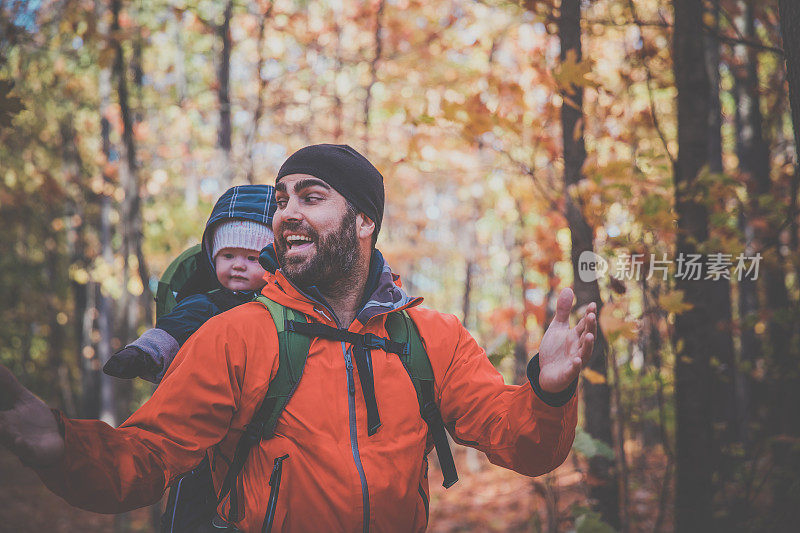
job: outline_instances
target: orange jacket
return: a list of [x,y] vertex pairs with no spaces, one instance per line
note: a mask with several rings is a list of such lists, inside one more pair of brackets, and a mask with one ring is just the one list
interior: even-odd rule
[[[274,437],[255,446],[237,482],[243,516],[236,526],[245,531],[259,531],[265,514],[270,488],[268,484],[274,459],[287,453],[272,531],[424,531],[428,518],[427,427],[421,417],[413,385],[397,356],[373,349],[372,361],[377,399],[382,425],[375,435],[367,436],[366,410],[356,369],[346,364],[346,343],[314,338],[301,381],[280,418]],[[185,343],[153,397],[116,430],[101,421],[62,419],[67,452],[59,465],[38,471],[46,485],[74,506],[102,513],[117,513],[157,502],[172,479],[197,465],[210,450],[217,491],[239,438],[265,393],[279,361],[275,327],[264,306],[250,302],[213,318]],[[530,383],[520,386],[506,385],[483,351],[454,316],[416,307],[420,302],[397,290],[396,307],[408,308],[426,346],[435,376],[435,390],[445,424],[456,441],[485,451],[491,462],[532,477],[550,471],[565,461],[575,435],[577,394],[561,407],[551,407],[537,396]],[[330,312],[292,286],[280,273],[269,275],[263,294],[332,327]],[[357,318],[349,330],[386,337],[384,313],[377,313],[363,323]],[[354,396],[348,392],[348,371],[356,388]],[[217,512],[227,517],[227,498]]]

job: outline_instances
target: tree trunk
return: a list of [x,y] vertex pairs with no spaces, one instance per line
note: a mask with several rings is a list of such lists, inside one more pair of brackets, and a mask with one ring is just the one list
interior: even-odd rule
[[230,59],[232,47],[232,42],[230,30],[230,23],[232,16],[233,0],[228,0],[225,6],[223,21],[217,28],[217,34],[221,43],[221,49],[218,68],[218,98],[220,109],[220,119],[217,145],[220,152],[220,172],[218,177],[221,181],[222,188],[227,189],[231,185],[233,178],[233,173],[231,152],[232,142],[232,129],[230,95]]
[[[660,318],[657,307],[651,302],[650,291],[646,277],[642,276],[640,283],[642,294],[642,317],[641,328],[638,340],[640,349],[642,353],[642,366],[640,372],[640,383],[645,382],[648,373],[655,373],[657,378],[660,371],[660,355],[662,344],[658,324]],[[641,418],[641,434],[643,454],[639,458],[639,463],[642,468],[646,465],[648,451],[662,442],[659,425],[649,414],[659,409],[657,394],[653,394],[648,390],[643,390],[641,398],[641,408],[643,416]]]
[[[581,87],[573,86],[574,93],[562,95],[564,102],[561,108],[561,116],[564,157],[564,187],[567,219],[571,235],[571,257],[573,268],[574,288],[578,308],[595,301],[599,311],[602,304],[597,281],[584,282],[579,276],[578,263],[581,253],[593,250],[593,231],[588,225],[578,205],[574,204],[569,190],[583,178],[581,171],[586,156],[583,132],[583,117],[582,112],[583,92]],[[596,482],[591,489],[591,496],[604,521],[615,528],[620,528],[619,490],[614,462],[597,454],[590,459],[589,472]],[[583,382],[586,430],[592,437],[605,443],[613,449],[610,390],[607,382],[594,384]],[[581,22],[580,0],[563,0],[558,25],[562,62],[566,59],[568,50],[574,51],[578,62],[582,57],[580,20]],[[606,341],[599,327],[589,367],[603,377],[607,377]]]
[[465,327],[469,327],[468,325],[471,318],[471,300],[472,280],[475,267],[475,263],[470,256],[466,259],[465,270],[465,280],[462,304],[462,323]]
[[795,142],[796,166],[800,159],[800,4],[795,0],[778,0],[781,33],[786,63],[787,77],[789,89],[789,97]]
[[375,16],[375,30],[374,34],[375,52],[372,60],[370,63],[370,80],[366,90],[366,94],[364,102],[364,144],[365,156],[369,158],[371,112],[372,92],[373,87],[377,81],[378,64],[381,59],[382,53],[383,16],[385,5],[385,0],[379,0],[378,7]]
[[342,53],[342,29],[339,23],[340,11],[334,7],[333,11],[334,23],[334,30],[336,37],[336,41],[334,63],[334,77],[331,85],[333,104],[333,119],[334,119],[332,135],[335,143],[340,143],[343,132],[343,102],[339,90],[338,80],[342,73],[343,64]]
[[[776,354],[779,358],[777,368],[781,377],[779,401],[790,402],[781,406],[780,436],[773,445],[774,463],[780,467],[772,487],[774,501],[772,513],[776,518],[775,530],[788,530],[796,527],[800,519],[800,489],[797,482],[797,473],[800,468],[800,452],[796,443],[800,432],[800,419],[796,412],[796,406],[800,404],[800,382],[797,343],[789,343],[791,352]],[[794,250],[798,252],[797,217],[796,208],[797,204],[798,184],[800,180],[800,6],[797,1],[779,0],[780,27],[785,55],[793,129],[795,142],[795,166],[792,184],[792,207],[791,212],[793,233],[790,240]],[[800,266],[795,270],[800,276]],[[790,327],[796,332],[796,325]]]
[[[141,249],[142,230],[140,186],[133,126],[134,117],[132,112],[126,75],[127,69],[122,43],[118,37],[113,37],[115,56],[113,67],[113,75],[116,81],[117,95],[123,127],[121,159],[119,169],[119,183],[124,193],[121,209],[121,234],[122,238],[121,251],[124,266],[123,277],[123,298],[120,303],[122,311],[120,335],[124,342],[128,342],[134,338],[139,321],[140,296],[144,296],[149,305],[150,297],[147,285],[149,276]],[[119,31],[119,19],[121,7],[121,0],[112,0],[112,35],[117,35]],[[133,266],[130,261],[136,258],[135,272],[138,282],[132,275]],[[141,285],[141,290],[132,291],[133,285]],[[141,75],[134,77],[141,82]]]
[[[169,25],[171,38],[175,45],[174,67],[177,96],[177,105],[184,111],[187,95],[186,58],[184,34],[188,32],[185,27],[186,16],[177,10],[173,10],[174,24]],[[183,178],[185,182],[184,193],[184,203],[189,212],[198,206],[200,188],[196,163],[190,158],[183,157],[181,161]],[[191,154],[195,147],[192,141],[191,132],[185,132],[186,138],[183,143],[182,149],[184,154]]]
[[264,77],[263,68],[265,63],[264,46],[267,20],[270,18],[274,2],[270,2],[269,6],[260,19],[257,43],[258,56],[257,69],[257,75],[259,80],[256,98],[256,103],[253,115],[253,119],[246,143],[246,152],[249,158],[249,163],[246,178],[249,184],[253,184],[257,183],[255,173],[255,155],[253,150],[258,134],[258,129],[260,120],[263,114],[264,100],[264,92],[268,84],[268,80]]
[[[710,289],[712,300],[710,307],[712,315],[708,317],[710,328],[710,341],[716,362],[712,367],[713,379],[711,384],[713,406],[712,410],[715,432],[714,450],[718,452],[718,463],[714,466],[720,474],[716,479],[719,484],[724,484],[732,473],[732,446],[741,433],[738,429],[740,418],[737,406],[735,387],[737,370],[732,334],[732,306],[729,280],[722,278],[714,281]],[[708,163],[710,172],[720,175],[723,171],[721,126],[722,118],[720,96],[720,45],[715,35],[706,35],[704,40],[706,67],[709,79],[708,136]],[[720,12],[719,0],[714,0],[712,14],[715,34],[719,32]],[[714,210],[724,213],[726,198],[721,198]],[[714,252],[730,253],[730,250],[714,250]]]
[[[787,78],[789,89],[789,96],[795,144],[795,166],[791,184],[790,209],[791,222],[790,227],[790,243],[792,251],[796,254],[800,252],[800,221],[798,221],[798,194],[800,194],[800,6],[795,2],[787,0],[779,0],[780,27],[785,54]],[[800,279],[800,264],[795,268],[795,279]]]
[[[712,527],[712,468],[714,456],[712,451],[711,374],[709,362],[713,349],[708,330],[710,307],[713,297],[713,281],[695,281],[678,278],[676,288],[683,291],[686,302],[693,306],[691,310],[677,315],[675,322],[675,381],[677,444],[676,531],[710,531]],[[708,215],[705,207],[695,199],[700,172],[708,163],[708,134],[709,82],[704,60],[702,16],[702,0],[679,0],[674,3],[673,59],[677,97],[679,154],[674,169],[675,202],[677,218],[677,256],[698,252],[698,244],[707,240]]]
[[[765,389],[766,396],[761,404],[771,434],[786,433],[793,424],[796,428],[796,413],[789,402],[797,398],[791,373],[797,370],[791,356],[795,348],[790,342],[792,334],[789,309],[790,305],[785,279],[784,259],[780,250],[780,221],[774,215],[781,202],[773,188],[769,165],[769,148],[763,136],[758,79],[758,54],[752,47],[737,47],[737,56],[742,66],[736,71],[737,93],[737,150],[739,154],[740,168],[748,182],[751,222],[759,221],[752,225],[757,247],[763,258],[763,267],[760,271],[760,280],[765,290],[768,317],[770,384]],[[749,0],[743,4],[743,15],[738,22],[742,32],[749,40],[756,37],[753,0]]]
[[[99,418],[114,427],[117,422],[114,383],[112,378],[102,373],[101,369],[111,356],[112,336],[112,325],[114,321],[114,311],[111,299],[103,291],[100,285],[96,285],[96,318],[98,338],[91,362],[91,370],[97,374],[99,386]],[[104,172],[103,182],[105,187],[100,196],[100,247],[102,260],[109,265],[113,265],[114,259],[111,238],[111,222],[112,200],[109,189],[113,187],[113,177]],[[111,159],[110,122],[105,115],[110,108],[111,76],[109,69],[105,68],[101,70],[99,88],[102,118],[102,145],[104,160],[109,163]]]

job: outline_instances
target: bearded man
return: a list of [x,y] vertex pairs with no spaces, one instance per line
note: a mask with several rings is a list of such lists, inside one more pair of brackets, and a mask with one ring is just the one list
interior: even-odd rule
[[[529,384],[507,386],[476,342],[454,316],[419,307],[422,299],[409,297],[375,246],[384,208],[383,178],[376,168],[348,145],[317,145],[304,148],[287,158],[276,179],[275,248],[263,251],[265,261],[276,260],[277,270],[268,274],[263,296],[305,315],[308,321],[357,336],[387,337],[386,322],[389,314],[406,312],[419,332],[433,370],[436,408],[454,441],[482,450],[492,462],[532,477],[552,470],[562,463],[571,448],[576,422],[576,388],[578,373],[591,354],[596,325],[596,305],[591,303],[574,328],[568,327],[573,294],[568,288],[559,295],[556,314],[528,368]],[[359,360],[350,342],[313,337],[302,376],[278,421],[272,438],[261,440],[251,452],[232,491],[244,511],[231,516],[231,497],[224,498],[216,508],[223,525],[245,531],[424,531],[428,520],[427,460],[429,428],[422,418],[414,386],[397,355],[375,347]],[[0,439],[34,469],[48,487],[75,506],[103,513],[117,513],[158,502],[167,486],[210,454],[217,491],[247,423],[252,419],[280,365],[278,332],[265,306],[251,302],[211,319],[185,343],[153,397],[117,429],[95,420],[71,420],[50,409],[17,382],[5,368],[0,369]],[[280,494],[271,499],[271,485],[280,485]]]

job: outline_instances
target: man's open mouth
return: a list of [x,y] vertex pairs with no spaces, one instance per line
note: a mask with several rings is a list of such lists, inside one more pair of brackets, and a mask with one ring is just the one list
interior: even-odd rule
[[285,238],[287,245],[287,250],[297,250],[304,249],[310,246],[313,242],[312,238],[304,235],[294,234],[288,234]]

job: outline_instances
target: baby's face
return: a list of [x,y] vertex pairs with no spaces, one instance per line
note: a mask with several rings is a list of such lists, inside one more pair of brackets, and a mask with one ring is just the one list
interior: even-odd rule
[[215,267],[218,280],[225,287],[234,291],[249,291],[262,289],[266,282],[264,278],[265,272],[258,260],[259,252],[241,248],[222,248],[215,257]]

